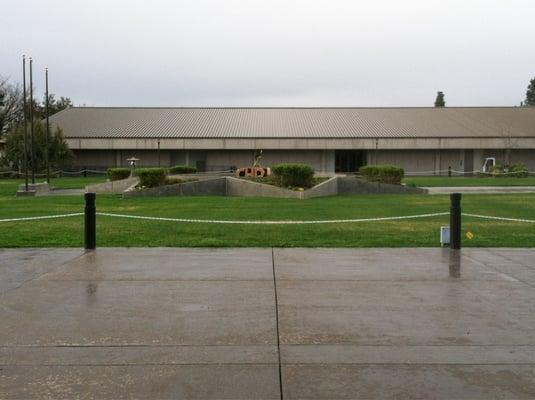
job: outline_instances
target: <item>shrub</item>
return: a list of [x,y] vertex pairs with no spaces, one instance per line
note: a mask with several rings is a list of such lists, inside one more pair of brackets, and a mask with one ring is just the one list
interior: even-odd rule
[[165,169],[161,168],[144,168],[136,170],[136,174],[139,179],[139,186],[144,187],[155,187],[160,186],[165,184],[166,178],[166,173]]
[[501,177],[506,175],[503,175],[504,171],[503,165],[497,164],[491,167],[490,166],[489,172],[490,176],[497,177]]
[[128,168],[110,168],[107,170],[107,174],[110,180],[113,181],[125,179],[129,177],[130,175],[130,169]]
[[197,168],[193,166],[185,165],[176,165],[174,166],[169,168],[169,172],[172,174],[184,174],[195,173],[197,172]]
[[288,164],[284,163],[282,164],[274,165],[271,169],[274,175],[275,181],[278,186],[285,187],[311,187],[313,182],[314,171],[311,166],[304,164]]
[[377,182],[391,184],[395,184],[400,185],[402,180],[404,176],[404,170],[398,166],[390,165],[368,165],[360,168],[359,171],[362,178],[368,181],[373,182]]
[[512,165],[509,171],[511,173],[508,175],[521,178],[527,178],[529,174],[528,169],[526,165],[521,163],[517,163]]

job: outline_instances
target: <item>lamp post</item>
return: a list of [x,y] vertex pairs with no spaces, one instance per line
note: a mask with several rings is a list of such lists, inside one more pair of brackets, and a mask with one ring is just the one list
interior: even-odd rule
[[29,181],[28,172],[28,160],[27,125],[27,116],[26,93],[26,62],[25,55],[23,55],[23,108],[24,130],[24,152],[23,161],[25,176],[25,191],[28,192],[28,179]]

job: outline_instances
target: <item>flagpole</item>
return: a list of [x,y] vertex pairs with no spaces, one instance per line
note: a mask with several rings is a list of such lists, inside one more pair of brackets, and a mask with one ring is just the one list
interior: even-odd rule
[[49,155],[49,136],[50,132],[49,125],[49,104],[48,81],[48,68],[45,68],[45,78],[46,86],[45,90],[46,94],[45,108],[46,118],[46,125],[45,148],[45,159],[47,179],[47,183],[50,184],[50,178]]
[[32,171],[31,172],[32,184],[35,184],[35,151],[34,132],[33,109],[33,76],[32,67],[33,61],[31,56],[29,60],[30,62],[30,113],[29,111],[30,122],[31,150],[31,167]]
[[24,129],[24,150],[23,161],[25,176],[25,191],[28,192],[28,179],[29,181],[28,172],[28,159],[27,126],[27,115],[26,92],[26,62],[25,55],[23,55],[23,107]]

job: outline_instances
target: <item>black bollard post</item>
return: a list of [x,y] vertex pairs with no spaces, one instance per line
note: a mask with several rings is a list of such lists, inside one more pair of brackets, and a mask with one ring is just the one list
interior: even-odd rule
[[451,177],[452,175],[451,165],[450,167],[449,165],[448,170],[448,177]]
[[450,243],[451,249],[461,249],[461,193],[452,193],[450,196],[451,203],[450,214]]
[[94,250],[96,247],[96,207],[95,205],[96,193],[85,193],[85,250]]

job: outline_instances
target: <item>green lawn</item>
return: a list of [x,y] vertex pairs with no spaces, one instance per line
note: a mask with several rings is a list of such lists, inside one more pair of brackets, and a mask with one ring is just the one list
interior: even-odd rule
[[[97,246],[218,246],[345,247],[389,247],[438,246],[439,227],[448,223],[448,216],[434,217],[414,220],[312,225],[233,225],[131,220],[100,216],[97,219]],[[407,195],[366,195],[329,197],[305,200],[225,197],[184,197],[123,199],[119,196],[97,195],[97,210],[103,212],[166,217],[235,220],[319,220],[409,215],[449,211],[449,196]],[[0,222],[0,247],[51,247],[56,246],[81,247],[83,243],[83,217],[26,222]],[[464,246],[494,246],[535,247],[535,224],[492,221],[463,217],[463,231],[472,231],[476,237],[472,240],[464,240]],[[12,180],[0,180],[0,219],[5,218],[79,212],[83,211],[83,197],[66,196],[29,198],[15,198],[6,188],[14,188]],[[463,199],[463,211],[478,214],[535,219],[535,194],[465,195]],[[67,186],[85,186],[85,181],[61,183]]]
[[407,184],[425,187],[458,186],[535,186],[535,176],[531,176],[526,178],[504,177],[497,178],[493,177],[464,177],[456,176],[452,177],[442,176],[411,176],[405,178],[403,182]]

